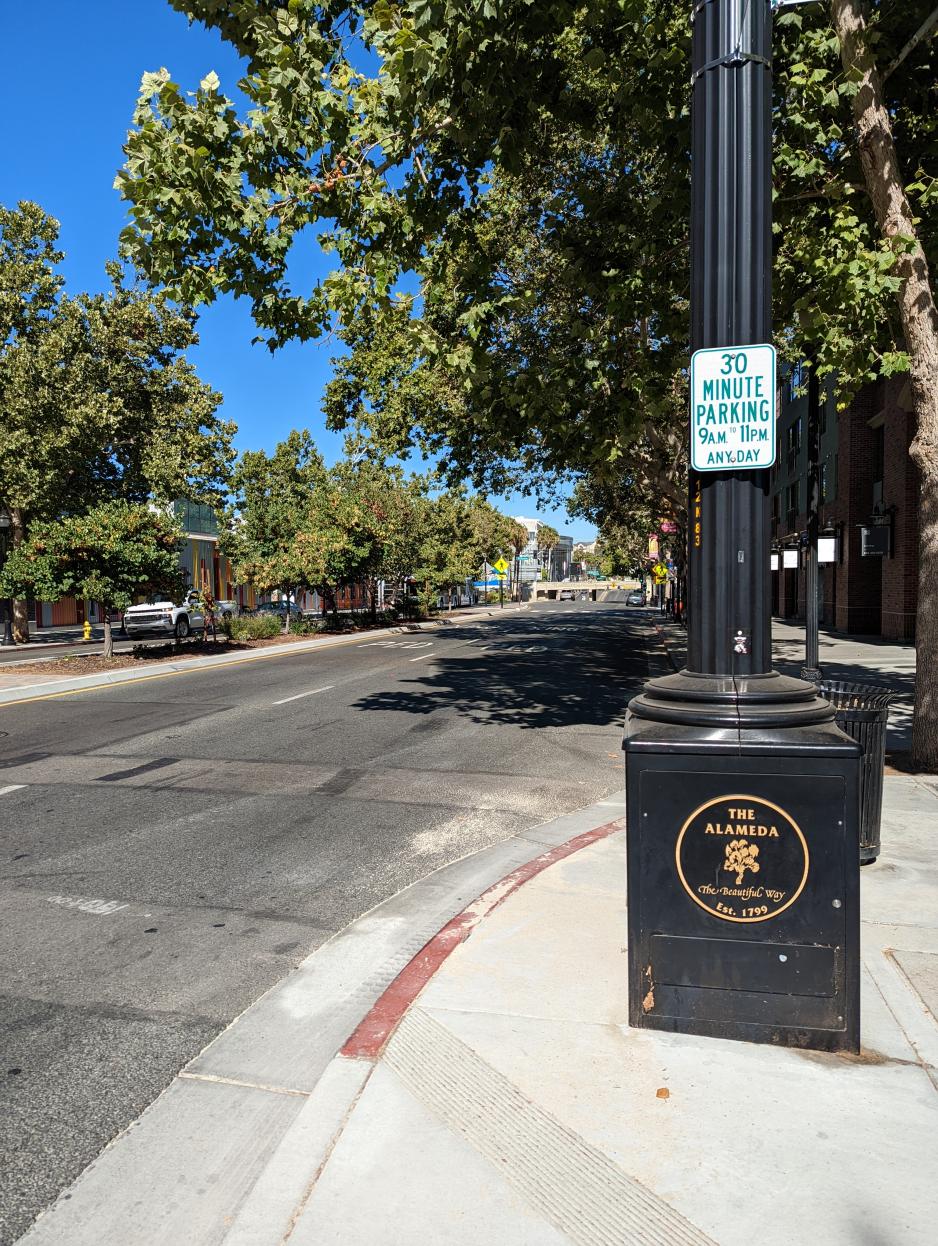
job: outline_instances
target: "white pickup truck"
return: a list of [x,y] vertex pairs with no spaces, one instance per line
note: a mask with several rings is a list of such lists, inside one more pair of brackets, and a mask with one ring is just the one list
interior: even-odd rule
[[201,596],[197,591],[188,593],[180,606],[166,600],[132,606],[125,611],[123,617],[123,630],[129,638],[150,635],[172,636],[178,640],[184,639],[193,631],[204,631],[206,622]]

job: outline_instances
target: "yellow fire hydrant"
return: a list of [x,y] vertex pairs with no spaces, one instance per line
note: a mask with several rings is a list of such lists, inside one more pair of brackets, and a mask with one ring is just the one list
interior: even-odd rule
[[86,619],[83,624],[83,639],[87,641],[91,640],[92,634],[92,624]]

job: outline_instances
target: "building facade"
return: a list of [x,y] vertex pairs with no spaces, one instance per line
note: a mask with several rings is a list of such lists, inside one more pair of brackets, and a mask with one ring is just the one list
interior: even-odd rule
[[[251,608],[256,604],[253,587],[235,584],[232,562],[219,552],[219,533],[217,520],[211,506],[187,501],[177,501],[173,506],[174,515],[184,533],[180,553],[180,564],[187,588],[209,589],[216,600],[236,600],[242,607]],[[64,597],[55,602],[27,601],[30,625],[37,628],[61,625],[73,625],[85,622],[97,623],[103,620],[103,611],[97,602],[79,600],[73,597]]]
[[[882,379],[863,388],[845,410],[839,412],[832,386],[822,394],[819,423],[818,521],[830,560],[819,564],[818,603],[820,624],[839,631],[876,635],[899,640],[914,639],[917,597],[919,472],[907,453],[915,429],[907,380],[902,376]],[[772,470],[772,612],[779,618],[805,618],[805,557],[808,517],[808,396],[797,392],[802,385],[801,368],[794,368],[781,385],[776,462]]]
[[567,535],[559,535],[557,544],[548,551],[540,549],[538,533],[544,522],[537,519],[517,516],[514,521],[524,526],[528,534],[528,543],[520,553],[519,564],[519,577],[522,587],[541,579],[562,580],[570,575],[574,543],[573,538]]
[[180,555],[180,562],[187,585],[193,588],[208,588],[216,600],[236,600],[243,608],[252,608],[256,603],[253,587],[236,584],[232,561],[219,552],[219,530],[216,515],[209,505],[187,501],[177,501],[173,508],[176,519],[185,534]]

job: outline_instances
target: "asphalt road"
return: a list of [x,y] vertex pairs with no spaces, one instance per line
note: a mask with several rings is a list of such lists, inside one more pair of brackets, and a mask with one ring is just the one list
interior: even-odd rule
[[6,1246],[223,1027],[332,934],[390,895],[453,860],[621,788],[624,704],[645,677],[650,628],[641,611],[594,603],[552,603],[493,619],[117,686],[0,708],[0,1212],[0,1243]]

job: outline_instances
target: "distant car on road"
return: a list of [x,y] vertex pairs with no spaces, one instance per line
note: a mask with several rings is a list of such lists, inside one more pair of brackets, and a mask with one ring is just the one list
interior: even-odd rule
[[576,599],[576,592],[572,589],[564,589],[559,592],[558,600],[562,601],[567,600],[572,601]]
[[646,598],[644,592],[640,590],[633,590],[628,594],[627,601],[627,605],[632,606],[644,606],[646,603]]
[[227,619],[239,617],[243,611],[236,600],[226,599],[221,600],[217,600],[215,604],[216,610],[216,616],[221,619]]

